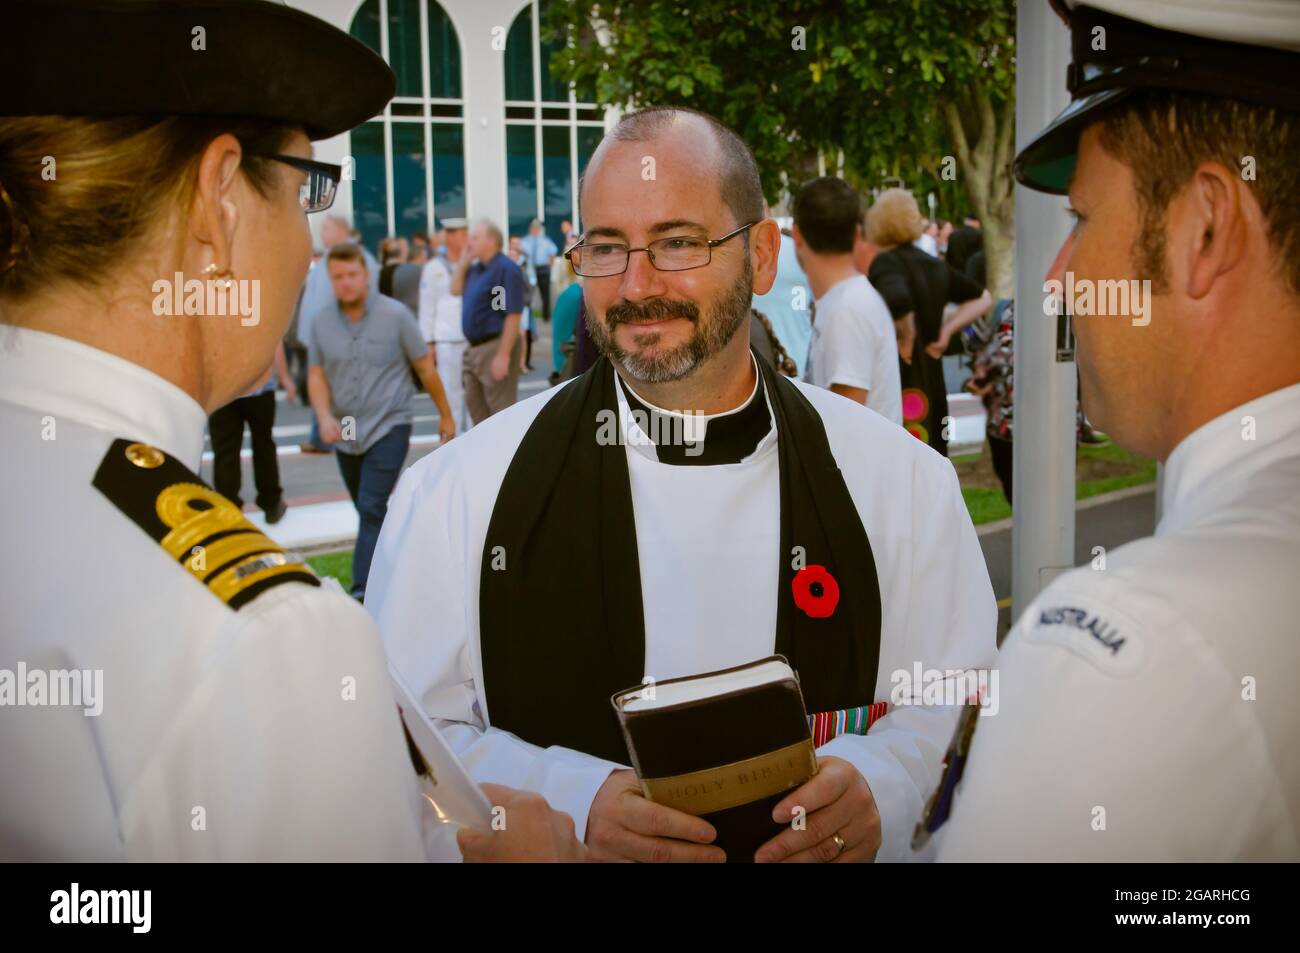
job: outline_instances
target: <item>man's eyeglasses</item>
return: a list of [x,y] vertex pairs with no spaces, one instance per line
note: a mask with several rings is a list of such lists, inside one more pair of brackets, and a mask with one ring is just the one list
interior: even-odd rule
[[283,154],[263,154],[258,157],[283,163],[308,173],[307,179],[300,188],[299,202],[304,211],[308,213],[323,211],[332,205],[342,173],[342,166]]
[[631,253],[645,250],[653,267],[662,271],[682,271],[703,267],[711,263],[711,249],[759,223],[750,222],[717,239],[711,240],[689,236],[669,237],[653,241],[641,248],[631,248],[619,243],[586,243],[581,241],[565,252],[564,257],[570,261],[578,275],[584,277],[604,277],[622,274],[627,268]]

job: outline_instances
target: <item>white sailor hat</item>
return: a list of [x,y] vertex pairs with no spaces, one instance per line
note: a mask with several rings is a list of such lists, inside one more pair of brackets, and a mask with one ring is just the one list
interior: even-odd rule
[[1072,60],[1066,72],[1071,104],[1015,158],[1014,173],[1019,182],[1038,191],[1065,194],[1073,173],[1079,136],[1101,114],[1145,89],[1163,89],[1211,95],[1300,113],[1300,0],[1066,0],[1049,0],[1071,29]]
[[441,227],[448,230],[459,230],[467,228],[468,222],[466,218],[462,217],[441,218]]

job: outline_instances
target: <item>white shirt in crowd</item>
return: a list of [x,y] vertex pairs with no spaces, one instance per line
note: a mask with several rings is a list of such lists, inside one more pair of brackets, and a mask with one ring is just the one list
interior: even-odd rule
[[0,476],[0,514],[8,544],[0,548],[0,673],[99,672],[98,714],[82,714],[90,706],[6,703],[0,712],[0,856],[4,860],[81,861],[415,860],[459,857],[444,827],[423,813],[373,621],[345,594],[296,582],[280,583],[233,610],[91,483],[117,438],[162,450],[195,473],[199,470],[207,414],[191,397],[158,375],[120,358],[63,337],[5,326],[0,329],[0,440],[6,449]]
[[1203,425],[1180,443],[1166,462],[1162,515],[1154,536],[1130,543],[1056,580],[1029,606],[1002,647],[1000,711],[980,717],[953,814],[941,834],[940,860],[1300,861],[1300,690],[1300,438],[1300,384],[1255,399]]
[[[375,554],[365,605],[376,617],[390,658],[476,779],[541,792],[553,807],[571,815],[583,839],[591,801],[612,770],[625,766],[560,746],[543,749],[490,724],[478,632],[480,571],[488,523],[508,466],[539,410],[562,388],[556,388],[508,408],[407,470],[394,493]],[[672,596],[645,599],[646,674],[658,679],[740,665],[774,652],[780,527],[776,436],[770,434],[747,459],[733,465],[683,466],[661,462],[630,416],[621,388],[616,388],[628,462],[643,592]],[[881,591],[882,625],[876,695],[860,704],[890,700],[892,673],[916,667],[957,670],[989,667],[995,655],[996,608],[987,570],[951,464],[884,418],[825,390],[797,383],[819,415],[872,547]],[[958,713],[950,707],[903,706],[891,709],[866,735],[839,735],[817,751],[856,765],[871,787],[882,819],[881,860],[910,859],[909,837],[924,802],[935,786]],[[555,599],[582,597],[557,591]]]
[[933,257],[939,257],[939,250],[936,238],[928,233],[922,233],[912,244]]
[[816,311],[805,381],[826,389],[836,384],[867,390],[867,407],[897,424],[902,425],[901,390],[896,333],[888,307],[883,298],[864,275],[858,274],[835,283],[816,303]]
[[457,343],[465,340],[462,327],[462,298],[451,293],[451,268],[443,258],[435,256],[424,265],[419,288],[418,320],[421,332],[426,343]]

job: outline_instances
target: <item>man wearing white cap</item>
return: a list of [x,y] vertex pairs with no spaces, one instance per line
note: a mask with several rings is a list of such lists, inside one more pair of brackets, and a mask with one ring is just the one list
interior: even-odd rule
[[470,422],[466,413],[462,367],[463,357],[468,344],[463,333],[461,315],[461,296],[451,293],[452,262],[459,260],[465,246],[467,222],[463,217],[442,219],[446,242],[445,253],[433,255],[424,267],[419,287],[419,326],[427,345],[435,357],[436,365],[453,412],[458,433],[468,429]]
[[[1300,5],[1273,0],[1223,4],[1192,0],[1055,2],[1072,29],[1071,106],[1017,157],[1014,174],[1028,188],[1068,195],[1077,222],[1046,278],[1064,288],[1073,319],[1084,410],[1120,445],[1165,463],[1161,517],[1154,536],[1135,541],[1057,579],[1029,606],[1002,647],[1000,705],[976,719],[967,759],[961,742],[917,838],[938,827],[963,763],[965,774],[939,849],[939,859],[1210,860],[1300,860],[1300,697],[1292,681],[1300,669],[1300,319],[1300,86]],[[1077,295],[1111,280],[1142,288],[1144,313],[1101,314]]]

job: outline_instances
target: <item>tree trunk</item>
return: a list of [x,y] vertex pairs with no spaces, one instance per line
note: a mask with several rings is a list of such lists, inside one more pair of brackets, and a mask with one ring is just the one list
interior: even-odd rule
[[943,102],[944,118],[967,192],[983,227],[987,286],[995,300],[1012,297],[1014,293],[1014,184],[1010,168],[1012,157],[1015,111],[1013,99],[1004,103],[999,117],[986,90],[978,86],[971,92],[976,115],[972,120],[977,137],[972,147],[957,106],[952,100]]

